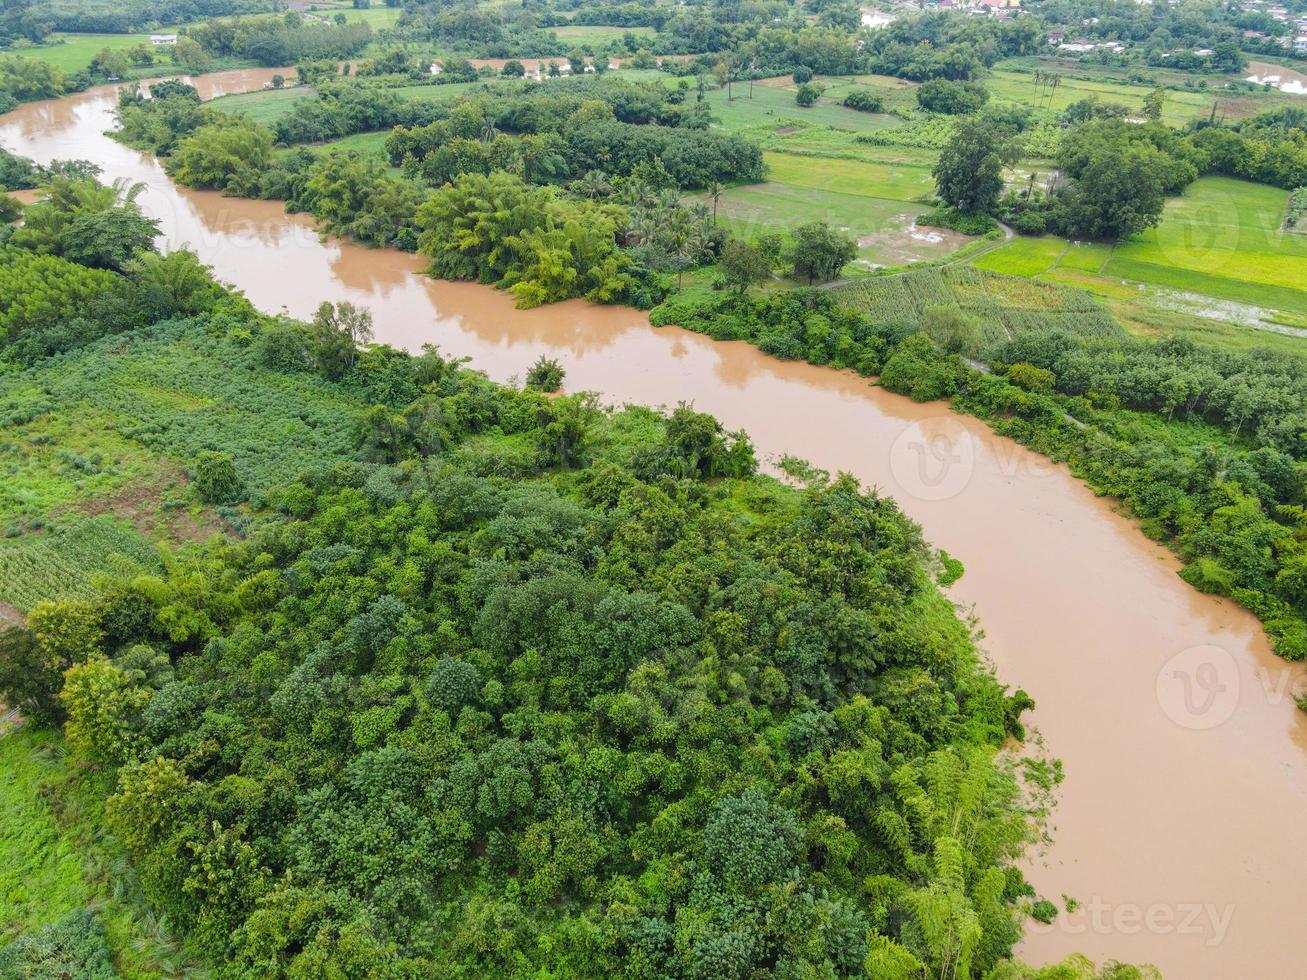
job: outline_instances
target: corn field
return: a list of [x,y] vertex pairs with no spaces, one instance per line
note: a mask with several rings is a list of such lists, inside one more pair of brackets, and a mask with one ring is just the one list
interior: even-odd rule
[[0,540],[0,599],[26,614],[41,599],[85,596],[91,594],[93,579],[100,574],[120,575],[158,567],[159,561],[153,547],[127,525],[108,516],[99,516],[42,534],[27,534],[17,538]]
[[880,322],[918,322],[924,310],[934,307],[956,307],[980,320],[987,344],[1025,332],[1057,329],[1079,334],[1101,336],[1121,334],[1122,329],[1109,312],[1084,291],[1018,277],[1012,277],[960,265],[911,272],[901,275],[866,279],[837,288],[836,293],[839,303],[864,313]]

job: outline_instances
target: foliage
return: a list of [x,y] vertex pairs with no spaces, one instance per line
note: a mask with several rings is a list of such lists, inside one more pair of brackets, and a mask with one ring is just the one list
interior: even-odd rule
[[660,161],[681,188],[705,187],[714,181],[760,182],[765,176],[761,152],[756,144],[736,136],[686,129],[634,125],[617,122],[599,122],[580,127],[568,135],[569,155],[578,173],[593,169],[604,169],[617,173],[630,173],[639,165]]
[[922,110],[949,115],[970,115],[978,112],[990,97],[988,91],[984,86],[974,82],[954,81],[943,78],[933,78],[922,83],[915,91],[917,103]]
[[844,106],[863,112],[878,113],[883,111],[884,103],[882,97],[864,89],[853,89],[847,93],[842,102]]
[[0,187],[7,191],[36,188],[42,179],[40,169],[29,159],[12,154],[0,147]]
[[132,325],[136,320],[125,281],[108,271],[89,268],[52,255],[41,255],[10,245],[0,246],[0,351],[16,359],[29,359]]
[[229,454],[205,450],[197,455],[194,464],[194,477],[196,489],[202,500],[211,503],[231,503],[239,499],[243,492],[243,487],[233,461]]
[[795,278],[807,278],[809,285],[818,280],[825,281],[837,278],[844,266],[857,255],[857,245],[852,239],[823,222],[813,222],[796,227],[792,232],[791,253]]
[[[1070,237],[1113,240],[1126,238],[1159,223],[1163,207],[1168,157],[1156,148],[1144,143],[1110,145],[1094,152],[1070,173],[1075,182],[1057,197],[1054,220],[1059,230]],[[1064,141],[1063,156],[1073,152]]]
[[517,296],[519,306],[530,307],[579,295],[596,302],[618,302],[634,282],[628,271],[629,260],[617,250],[615,235],[620,212],[611,207],[567,200],[550,188],[532,188],[514,175],[499,172],[486,176],[467,174],[434,192],[418,211],[419,251],[432,258],[431,274],[441,278],[470,279],[501,284]]
[[53,174],[44,186],[44,198],[24,209],[24,225],[9,238],[12,243],[39,253],[57,255],[91,268],[121,271],[143,251],[152,251],[158,231],[158,222],[143,215],[135,201],[144,185],[130,185],[123,181],[105,187],[92,177]]
[[815,105],[821,95],[823,90],[821,86],[808,82],[799,85],[796,90],[795,101],[798,106],[805,108]]
[[54,98],[64,94],[67,84],[64,74],[59,68],[37,59],[0,55],[0,91],[20,102]]
[[771,260],[763,249],[737,238],[732,238],[726,242],[722,249],[718,264],[728,284],[740,292],[744,292],[749,286],[767,279],[771,276]]
[[[978,971],[994,966],[1015,942],[1020,877],[1009,865],[1030,834],[1011,772],[994,758],[1007,733],[1002,690],[979,666],[966,631],[932,586],[920,537],[888,501],[862,493],[847,479],[800,494],[766,482],[703,484],[739,447],[712,419],[682,406],[667,419],[636,408],[610,418],[576,397],[549,400],[487,386],[512,431],[538,432],[558,475],[490,481],[467,468],[477,457],[453,450],[421,467],[379,467],[389,482],[323,473],[284,496],[286,515],[240,541],[180,560],[163,577],[120,584],[154,612],[108,653],[70,671],[64,697],[80,750],[117,765],[116,790],[105,808],[150,897],[211,959],[294,972],[314,963],[345,965],[362,948],[371,967],[509,976],[524,967],[577,976],[605,975],[646,957],[676,975],[700,963],[740,976],[769,961],[845,975],[861,968],[869,933],[929,964],[959,955],[932,926],[938,894],[959,914],[985,923],[964,952]],[[448,418],[465,397],[444,373],[432,396]],[[833,549],[845,556],[834,579],[814,558]],[[574,405],[586,435],[562,434]],[[589,938],[580,948],[565,940],[580,928]],[[201,629],[178,639],[175,621]]]
[[792,290],[753,298],[734,294],[701,297],[675,296],[654,309],[649,316],[656,326],[674,325],[710,336],[717,340],[748,340],[776,358],[805,360],[871,375],[879,371],[886,346],[901,328],[889,325],[882,332],[867,317],[840,306],[826,290]]
[[549,393],[556,392],[561,388],[565,375],[564,369],[556,359],[548,358],[542,354],[538,359],[528,370],[526,376],[526,387]]
[[202,188],[226,188],[233,176],[248,170],[262,170],[270,163],[273,134],[267,128],[238,118],[220,118],[196,129],[179,142],[167,161],[168,173],[181,184]]
[[119,975],[113,966],[102,926],[93,912],[79,909],[33,933],[22,936],[9,945],[0,948],[0,972],[17,980],[58,980],[65,977],[75,977],[87,980],[114,980]]
[[997,229],[997,223],[989,215],[981,213],[965,213],[953,207],[941,207],[917,216],[915,222],[918,226],[947,228],[971,236],[983,236]]
[[1007,136],[1000,128],[983,119],[961,121],[942,150],[932,171],[940,197],[950,206],[967,215],[985,215],[994,212],[1003,185],[1003,167],[1009,154]]

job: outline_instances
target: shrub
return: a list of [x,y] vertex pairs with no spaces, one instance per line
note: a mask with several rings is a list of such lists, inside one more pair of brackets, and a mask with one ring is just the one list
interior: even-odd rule
[[210,451],[202,451],[196,457],[193,476],[197,492],[205,502],[217,504],[232,503],[244,496],[244,490],[231,456],[225,453]]
[[883,111],[883,99],[879,96],[862,89],[855,89],[847,94],[843,101],[843,106],[863,112],[876,113]]
[[984,235],[998,227],[994,219],[983,213],[968,214],[952,207],[940,207],[916,217],[916,225],[923,226],[947,228],[966,235],[979,236]]
[[972,82],[953,81],[941,78],[936,78],[925,82],[917,88],[916,95],[919,106],[927,111],[951,115],[965,115],[978,112],[989,98],[989,93],[982,85]]
[[545,392],[557,392],[561,387],[566,373],[557,359],[547,358],[542,354],[539,358],[528,370],[526,377],[526,387]]
[[1037,393],[1051,393],[1054,388],[1055,376],[1052,371],[1025,363],[1017,363],[1010,366],[1007,373],[1009,380],[1023,389]]

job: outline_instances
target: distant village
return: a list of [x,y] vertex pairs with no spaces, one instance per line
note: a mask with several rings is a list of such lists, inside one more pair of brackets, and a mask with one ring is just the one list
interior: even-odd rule
[[[1242,39],[1260,50],[1271,44],[1297,54],[1307,54],[1307,13],[1295,13],[1282,4],[1265,0],[1243,0],[1238,5],[1239,10],[1251,13],[1263,13],[1291,28],[1286,34],[1271,34],[1256,30],[1241,31]],[[899,5],[904,14],[928,10],[958,10],[973,16],[984,16],[1005,19],[1020,16],[1029,12],[1023,10],[1021,0],[930,0],[924,4]],[[1126,52],[1128,44],[1115,40],[1099,40],[1081,36],[1068,27],[1048,31],[1046,43],[1056,54],[1073,57],[1097,54],[1120,55]],[[894,13],[864,8],[862,22],[864,27],[874,29],[886,26],[897,17]],[[1160,58],[1209,59],[1216,53],[1210,48],[1178,49],[1161,53]],[[1081,22],[1083,28],[1099,24],[1099,17],[1090,17]],[[1181,0],[1157,0],[1173,7]],[[1138,4],[1151,5],[1155,0],[1134,0]]]

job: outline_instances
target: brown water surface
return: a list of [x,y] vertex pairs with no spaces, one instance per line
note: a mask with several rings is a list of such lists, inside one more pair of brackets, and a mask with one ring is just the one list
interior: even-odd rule
[[[1036,697],[1036,726],[1068,772],[1048,851],[1031,857],[1030,877],[1049,899],[1067,893],[1082,903],[1078,912],[1028,935],[1021,952],[1039,963],[1079,950],[1097,959],[1156,962],[1170,977],[1287,978],[1302,974],[1296,942],[1306,906],[1307,850],[1298,839],[1307,805],[1307,728],[1290,695],[1303,677],[1272,655],[1255,618],[1229,602],[1196,593],[1176,577],[1176,560],[1065,471],[991,433],[981,422],[886,393],[847,373],[771,359],[744,343],[718,343],[678,329],[653,329],[640,311],[571,302],[531,311],[516,311],[508,297],[486,287],[426,280],[414,256],[319,239],[308,218],[284,215],[280,204],[229,199],[173,187],[157,163],[108,139],[115,90],[103,87],[62,101],[26,105],[0,120],[0,144],[35,159],[89,157],[111,177],[147,182],[141,205],[161,221],[170,245],[187,244],[261,308],[306,315],[323,299],[354,301],[374,311],[378,339],[412,349],[430,342],[503,380],[520,374],[541,352],[564,361],[569,390],[591,389],[612,401],[673,405],[684,399],[747,431],[769,459],[789,452],[830,470],[845,470],[893,495],[933,542],[964,561],[968,572],[951,590],[958,601],[975,609],[1000,677]],[[204,76],[197,80],[205,96],[260,87],[273,71]]]

